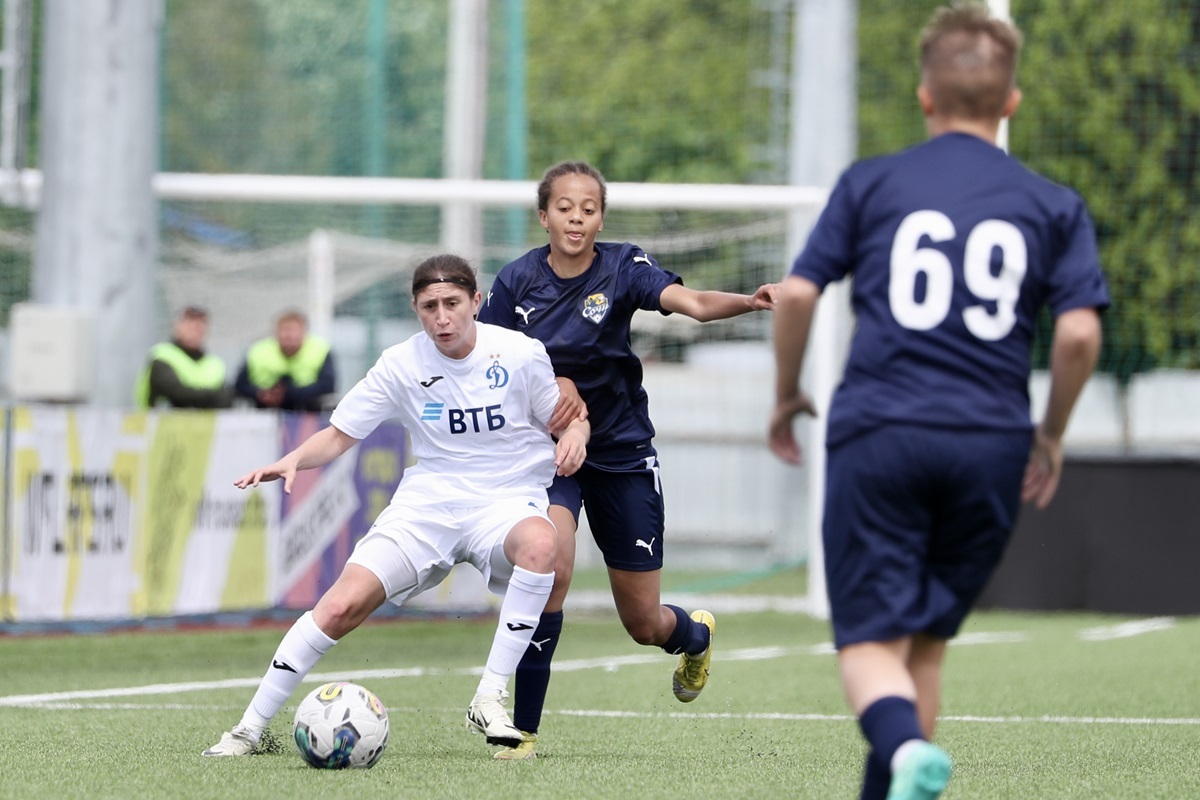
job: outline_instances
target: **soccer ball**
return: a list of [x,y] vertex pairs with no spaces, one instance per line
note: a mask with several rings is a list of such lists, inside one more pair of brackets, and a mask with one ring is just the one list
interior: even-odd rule
[[300,754],[309,765],[324,769],[369,768],[375,765],[386,747],[389,733],[389,723],[386,709],[375,694],[359,685],[347,682],[333,682],[319,687],[305,697],[298,707],[294,720],[293,735]]

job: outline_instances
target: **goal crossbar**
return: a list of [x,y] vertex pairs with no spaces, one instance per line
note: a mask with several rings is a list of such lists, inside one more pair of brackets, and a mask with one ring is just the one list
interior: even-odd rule
[[[493,206],[531,206],[536,197],[537,183],[528,181],[311,176],[246,174],[167,173],[158,173],[151,184],[157,197],[164,200],[359,205],[436,205],[450,203],[466,203]],[[622,209],[735,210],[753,211],[819,209],[827,200],[828,190],[821,187],[781,185],[640,183],[615,182],[608,184],[609,199]],[[43,178],[39,170],[30,169],[0,175],[0,187],[17,186],[28,205],[38,206]]]

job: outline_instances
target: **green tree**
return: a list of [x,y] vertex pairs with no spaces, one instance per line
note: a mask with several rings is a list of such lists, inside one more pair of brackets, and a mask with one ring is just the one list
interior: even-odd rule
[[1197,147],[1200,137],[1200,41],[1200,8],[1195,3],[1142,1],[1107,4],[1089,4],[1060,0],[1029,0],[1014,3],[1014,13],[1023,23],[1027,44],[1021,69],[1026,98],[1012,125],[1012,148],[1032,167],[1078,190],[1086,200],[1097,227],[1102,259],[1115,303],[1106,317],[1106,368],[1122,377],[1156,366],[1200,367],[1200,176]]
[[653,0],[600,0],[584,4],[566,4],[540,0],[527,0],[530,165],[536,171],[565,158],[587,159],[614,181],[681,182],[741,182],[747,180],[754,166],[752,144],[745,135],[752,57],[748,33],[755,10],[753,2],[709,2],[664,3]]

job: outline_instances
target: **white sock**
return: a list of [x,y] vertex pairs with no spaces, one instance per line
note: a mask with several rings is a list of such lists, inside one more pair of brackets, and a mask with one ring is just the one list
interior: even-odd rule
[[907,757],[913,749],[925,741],[921,739],[910,739],[899,746],[893,755],[890,764],[890,770],[894,773]]
[[485,668],[476,695],[494,694],[505,689],[518,664],[528,648],[554,583],[554,572],[534,573],[515,565],[501,607],[497,629]]
[[338,642],[320,631],[310,610],[300,617],[289,630],[280,643],[265,674],[240,723],[251,731],[256,741],[271,720],[320,658]]

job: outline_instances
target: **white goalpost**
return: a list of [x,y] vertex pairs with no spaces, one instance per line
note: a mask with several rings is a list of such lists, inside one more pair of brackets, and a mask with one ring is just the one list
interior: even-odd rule
[[[152,184],[159,201],[206,218],[232,218],[222,210],[248,204],[269,209],[286,232],[257,246],[240,249],[164,239],[159,270],[160,292],[168,308],[195,301],[214,308],[211,347],[228,358],[239,358],[247,340],[266,334],[271,316],[283,307],[300,307],[309,314],[314,332],[334,336],[339,303],[389,282],[392,293],[401,293],[407,271],[426,255],[446,250],[438,213],[426,214],[433,222],[418,231],[388,229],[383,239],[352,233],[362,207],[405,208],[488,216],[524,208],[531,223],[537,197],[535,181],[329,177],[160,173]],[[827,615],[820,537],[824,474],[823,419],[796,425],[805,451],[805,468],[798,472],[779,463],[766,449],[765,432],[773,396],[773,364],[769,359],[770,317],[758,314],[735,321],[740,327],[640,314],[635,336],[677,338],[707,355],[696,364],[673,364],[655,356],[647,362],[647,382],[660,452],[671,479],[668,503],[673,555],[694,544],[712,554],[703,564],[727,569],[754,547],[765,565],[808,563],[808,608],[816,616]],[[723,283],[748,277],[730,273],[748,269],[756,285],[786,275],[829,191],[815,186],[763,185],[648,184],[613,182],[608,185],[609,211],[605,236],[638,243],[675,271],[699,265],[699,273],[683,272],[689,286],[726,289]],[[805,370],[805,385],[824,414],[841,369],[847,304],[841,287],[833,286],[821,300]],[[497,235],[483,226],[485,242],[461,243],[453,249],[469,257],[482,253],[498,264],[540,243],[541,229],[530,223],[529,241],[496,243]],[[36,206],[40,175],[26,170],[21,183]],[[718,273],[702,264],[716,251],[725,259]],[[340,209],[345,223],[321,218],[328,209]],[[731,343],[745,347],[718,358],[714,352]],[[391,344],[394,328],[383,337]],[[297,220],[320,220],[303,226]]]
[[[777,464],[766,450],[765,429],[773,395],[772,368],[759,364],[748,397],[727,402],[754,404],[743,427],[705,433],[681,429],[679,420],[691,418],[729,390],[720,376],[743,366],[698,367],[694,372],[714,371],[688,399],[672,400],[672,387],[695,378],[675,373],[672,365],[651,365],[647,381],[661,380],[665,388],[651,388],[652,411],[660,431],[660,450],[674,451],[663,463],[679,473],[699,462],[729,461],[729,474],[718,481],[729,488],[745,481],[780,492],[778,516],[755,523],[772,528],[777,522],[790,530],[764,529],[759,536],[773,539],[771,559],[777,564],[807,559],[809,609],[815,616],[827,615],[820,542],[821,498],[824,483],[823,420],[798,425],[806,454],[804,471],[798,472]],[[606,234],[641,244],[662,260],[664,247],[727,247],[749,251],[765,247],[755,236],[769,237],[774,265],[765,280],[777,280],[785,274],[829,193],[824,187],[775,185],[648,184],[615,182],[608,185],[610,215],[647,212],[651,220],[607,225]],[[291,206],[319,205],[453,208],[457,217],[516,207],[532,211],[536,198],[535,181],[176,174],[159,174],[153,184],[160,201],[194,203],[252,203]],[[430,231],[417,241],[372,240],[322,229],[310,232],[303,245],[305,304],[317,331],[327,331],[333,321],[335,296],[379,278],[378,270],[368,269],[354,282],[346,272],[352,254],[365,264],[373,252],[390,271],[440,247],[441,231]],[[831,287],[818,313],[804,380],[823,411],[840,372],[844,314],[835,307],[846,302],[838,287]],[[663,232],[659,215],[695,212],[711,226],[703,230]],[[671,523],[688,527],[691,485],[683,487],[684,503],[671,503]],[[708,523],[731,539],[739,538],[736,519]],[[714,553],[728,544],[712,530],[694,534],[696,540],[718,541]],[[759,328],[760,350],[769,342],[769,318]],[[479,254],[482,241],[455,247],[465,254]],[[739,413],[716,411],[718,419],[733,420]],[[656,315],[636,315],[651,324],[663,323]],[[729,498],[728,506],[742,505],[736,496]],[[522,251],[541,242],[521,243]],[[678,483],[693,483],[688,473]],[[689,541],[686,531],[677,538]],[[794,501],[799,493],[807,502]]]

